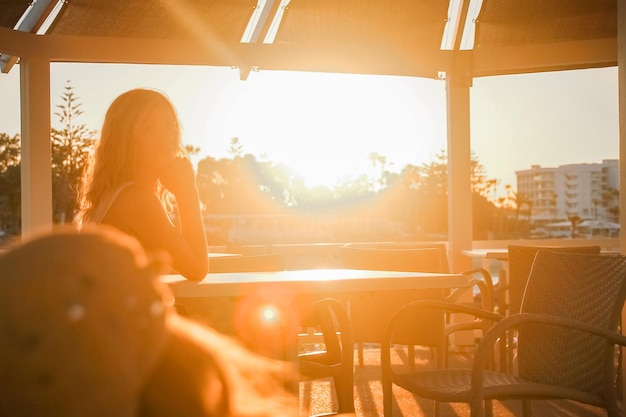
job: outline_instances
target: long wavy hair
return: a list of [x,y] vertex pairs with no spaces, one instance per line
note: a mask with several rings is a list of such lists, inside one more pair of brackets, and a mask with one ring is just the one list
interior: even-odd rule
[[[102,128],[100,138],[83,174],[78,196],[78,212],[75,218],[75,222],[79,227],[92,220],[100,202],[104,196],[126,183],[134,181],[136,172],[137,160],[143,156],[138,154],[136,137],[140,130],[142,122],[150,110],[162,106],[168,107],[174,116],[177,126],[179,148],[178,152],[181,157],[185,154],[181,141],[180,126],[175,108],[167,97],[163,93],[149,89],[133,89],[122,94],[115,99],[107,111]],[[171,211],[173,207],[173,196],[159,183],[156,191],[165,208]]]

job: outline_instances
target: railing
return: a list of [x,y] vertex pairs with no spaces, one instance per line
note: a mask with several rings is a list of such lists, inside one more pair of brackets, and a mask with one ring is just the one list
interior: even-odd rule
[[[241,253],[245,255],[250,255],[268,253],[284,253],[286,269],[336,268],[342,266],[339,249],[344,243],[296,244],[237,245],[209,247],[211,252],[219,252]],[[506,249],[510,244],[523,245],[558,246],[572,246],[584,244],[599,245],[604,251],[618,251],[620,247],[619,238],[611,238],[597,239],[527,239],[505,240],[479,240],[473,241],[472,249],[492,249],[501,248]],[[426,243],[440,244],[448,242],[442,241],[434,241],[406,242],[396,242],[404,247],[412,244],[419,245]],[[366,242],[359,245],[376,245],[383,242]],[[388,245],[394,243],[388,242],[384,243]]]

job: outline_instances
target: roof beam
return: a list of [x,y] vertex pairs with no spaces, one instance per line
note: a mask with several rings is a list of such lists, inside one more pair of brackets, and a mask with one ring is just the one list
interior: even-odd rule
[[473,49],[473,77],[524,73],[543,72],[572,69],[595,68],[617,66],[617,42],[616,38],[603,39],[568,42],[537,44],[526,46],[483,48]]
[[[58,5],[63,3],[56,0],[36,0],[25,12],[20,21],[19,21],[15,30],[25,32],[37,33]],[[0,56],[0,69],[2,73],[8,73],[15,64],[17,62],[18,56],[2,53]]]
[[[208,44],[198,41],[185,41],[86,37],[51,35],[41,36],[0,27],[0,51],[9,55],[46,58],[53,62],[76,62],[219,66],[254,67],[267,70],[293,70],[364,74],[403,75],[436,78],[439,71],[448,71],[451,67],[453,51],[439,51],[428,54],[408,54],[391,46],[375,53],[362,53],[345,45],[336,46],[332,48],[298,48],[288,45],[265,44],[219,43]],[[617,66],[617,42],[615,38],[607,39],[555,43],[527,46],[488,48],[477,48],[472,51],[472,76],[477,77],[521,73],[542,72],[569,69]]]
[[346,45],[311,47],[303,48],[290,45],[230,43],[208,43],[197,41],[115,38],[51,35],[42,36],[0,28],[0,50],[18,56],[27,56],[43,58],[53,62],[110,63],[180,65],[201,65],[239,67],[257,67],[263,70],[283,70],[370,74],[400,75],[436,78],[439,71],[446,71],[452,59],[452,51],[436,51],[426,54],[408,54],[400,48],[386,47],[377,51],[359,50]]

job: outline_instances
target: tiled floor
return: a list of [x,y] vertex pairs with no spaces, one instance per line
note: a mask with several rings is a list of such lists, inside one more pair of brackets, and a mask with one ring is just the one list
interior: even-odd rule
[[[374,346],[365,349],[365,362],[364,366],[355,365],[355,405],[357,417],[382,417],[382,391],[380,379],[379,359],[380,351]],[[332,397],[331,380],[317,381],[300,383],[301,401],[301,416],[311,415],[331,412],[337,408]],[[603,410],[566,401],[538,401],[533,403],[533,416],[538,417],[548,416],[569,417],[597,417],[606,415]],[[394,387],[395,406],[394,417],[402,417],[433,416],[433,405],[431,401],[415,397],[401,388]],[[494,402],[494,416],[501,417],[518,417],[522,415],[519,401],[507,401],[505,402]],[[465,404],[441,404],[441,417],[469,417],[469,407]],[[421,365],[428,366],[428,352],[420,351],[416,353]],[[462,355],[455,355],[458,364],[467,363],[467,358]],[[393,360],[402,360],[405,352],[397,352]]]

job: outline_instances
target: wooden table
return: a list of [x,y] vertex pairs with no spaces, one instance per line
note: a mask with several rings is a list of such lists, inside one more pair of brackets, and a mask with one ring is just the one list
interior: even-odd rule
[[[171,289],[175,298],[192,302],[195,298],[203,306],[210,303],[202,303],[202,299],[220,300],[227,308],[229,302],[235,303],[237,311],[244,308],[248,311],[258,308],[272,307],[288,320],[298,316],[295,310],[317,299],[331,297],[345,300],[356,294],[365,292],[372,293],[390,291],[400,291],[426,289],[442,289],[466,287],[470,286],[468,276],[461,274],[452,274],[343,269],[312,269],[274,272],[211,273],[200,282],[189,281],[180,275],[165,275],[162,279]],[[211,309],[209,313],[221,314],[222,322],[231,318],[218,309]]]
[[465,287],[469,286],[468,277],[462,274],[450,274],[369,270],[335,269],[313,269],[309,270],[280,271],[274,272],[228,273],[215,273],[209,274],[202,281],[196,282],[187,280],[180,275],[165,275],[161,280],[169,285],[175,297],[197,297],[238,296],[249,294],[251,290],[280,286],[284,292],[288,291],[294,294],[319,295],[364,291],[382,291],[415,289],[450,288]]
[[474,258],[478,258],[486,260],[493,260],[508,261],[508,248],[487,248],[485,249],[478,249],[462,250],[462,253],[467,256]]
[[508,259],[509,261],[508,248],[487,248],[483,249],[478,249],[462,250],[463,254],[469,257],[482,260],[482,267],[488,271],[491,271],[491,261],[498,261],[502,262],[502,267],[498,272],[498,282],[502,284],[500,288],[505,288],[507,285]]
[[231,253],[213,252],[209,252],[208,255],[209,258],[213,258],[230,257],[241,257],[244,255],[237,253]]
[[[252,342],[256,351],[268,356],[298,363],[298,349],[299,309],[313,300],[328,297],[342,298],[348,295],[365,291],[405,291],[411,289],[443,289],[469,286],[468,277],[461,274],[446,274],[368,270],[336,269],[315,269],[274,272],[228,273],[212,273],[200,282],[189,281],[179,275],[165,275],[162,279],[171,289],[176,298],[196,299],[199,303],[203,299],[234,300],[234,313],[230,317],[236,317],[235,325],[244,323],[243,332],[235,332],[245,343]],[[291,387],[295,393],[298,389],[297,384]]]

